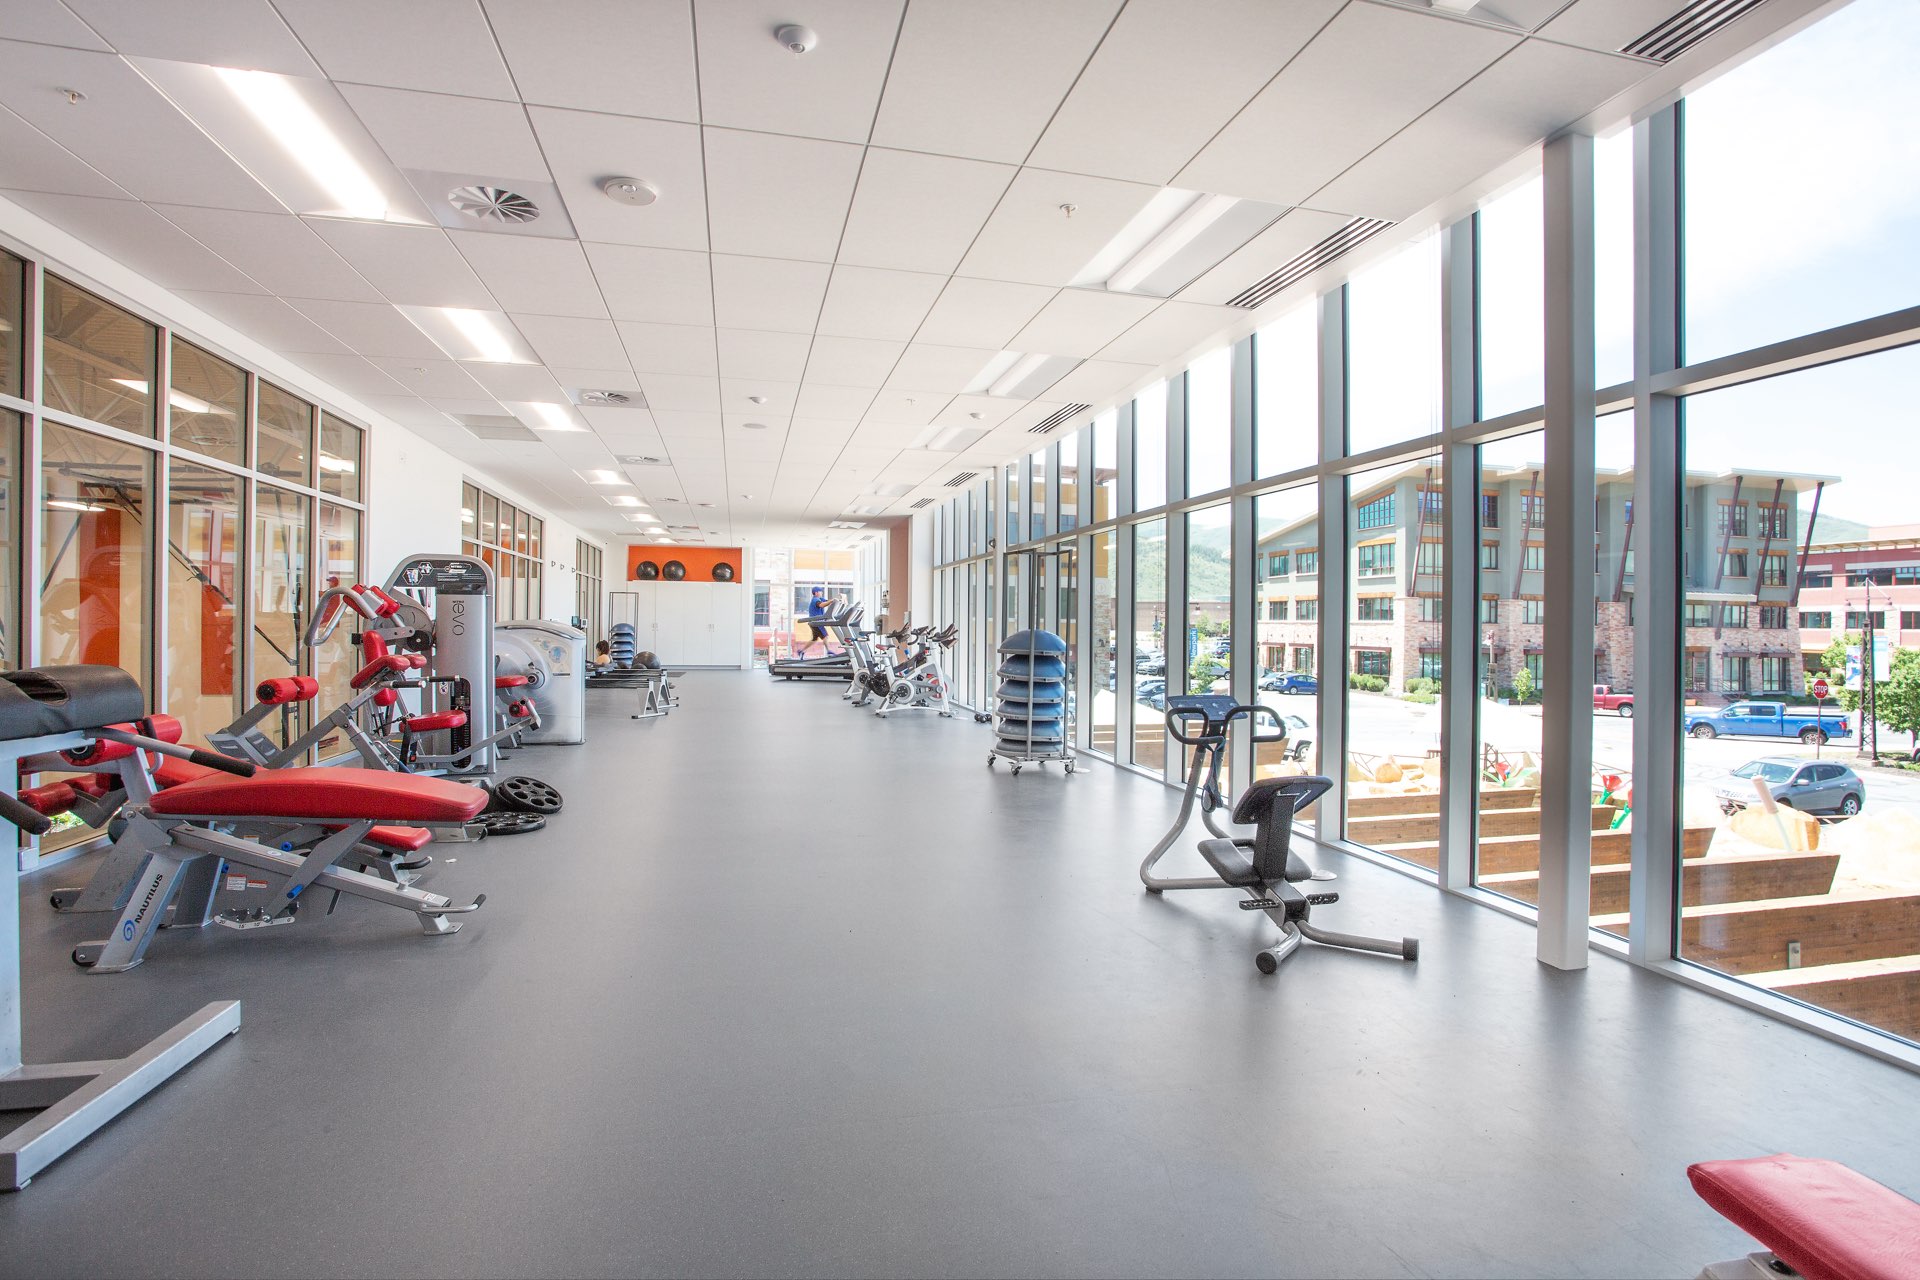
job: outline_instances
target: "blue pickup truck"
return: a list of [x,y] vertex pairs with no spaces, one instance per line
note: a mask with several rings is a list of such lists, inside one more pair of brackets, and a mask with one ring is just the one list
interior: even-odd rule
[[1776,701],[1746,701],[1732,704],[1722,709],[1689,709],[1684,719],[1685,732],[1696,738],[1706,739],[1718,736],[1757,737],[1787,739],[1796,738],[1810,745],[1833,740],[1849,740],[1853,733],[1845,712],[1835,709],[1822,713],[1811,708],[1791,707]]

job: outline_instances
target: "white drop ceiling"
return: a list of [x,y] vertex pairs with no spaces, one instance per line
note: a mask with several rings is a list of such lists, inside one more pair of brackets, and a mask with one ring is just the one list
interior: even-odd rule
[[[602,536],[637,534],[607,496],[637,493],[666,524],[699,524],[707,540],[815,540],[850,507],[891,514],[1035,445],[1027,429],[1070,401],[1102,406],[1253,320],[1224,301],[1356,216],[1404,220],[1663,70],[1614,50],[1681,7],[1679,0],[1491,0],[1462,18],[1403,0],[277,0],[0,0],[0,193],[256,337],[379,414],[426,436],[474,469],[549,499],[554,513]],[[134,68],[144,58],[328,78],[388,159],[430,202],[445,174],[543,190],[563,204],[525,234],[302,217],[284,207]],[[1284,205],[1280,219],[1168,300],[1072,284],[1103,245],[1167,185]],[[493,365],[451,360],[396,307],[466,307],[507,316],[540,363]],[[636,407],[582,407],[583,430],[511,446],[478,440],[455,415],[507,417],[510,405],[575,398],[583,388],[627,392]],[[981,368],[1001,350],[1083,359],[1031,401],[979,395]],[[645,208],[613,203],[599,188],[612,175],[651,181],[661,197]],[[772,38],[786,22],[814,28],[819,47],[795,57]],[[949,425],[978,438],[960,454],[914,446]],[[632,487],[591,485],[583,471],[621,472]]]

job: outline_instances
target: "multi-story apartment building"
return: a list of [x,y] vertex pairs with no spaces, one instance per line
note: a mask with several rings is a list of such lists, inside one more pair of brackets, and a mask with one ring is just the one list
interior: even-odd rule
[[[1806,542],[1800,523],[1800,495],[1833,482],[1830,478],[1770,473],[1687,474],[1682,516],[1686,689],[1695,696],[1798,692],[1804,688],[1803,641],[1794,612],[1796,569]],[[1354,492],[1348,504],[1349,672],[1381,676],[1397,692],[1413,677],[1441,678],[1442,494],[1438,467],[1416,464]],[[1477,489],[1479,621],[1482,679],[1495,690],[1510,688],[1522,668],[1542,684],[1548,574],[1542,466],[1487,466]],[[1311,518],[1271,531],[1260,540],[1257,576],[1260,662],[1266,669],[1319,672],[1319,543]],[[1595,558],[1591,570],[1597,609],[1593,679],[1625,689],[1633,686],[1634,561],[1634,473],[1603,469],[1596,478]],[[1920,576],[1916,576],[1914,609],[1920,610]]]
[[1833,639],[1849,633],[1859,635],[1872,625],[1877,645],[1892,648],[1920,648],[1920,525],[1870,527],[1863,539],[1822,542],[1817,538],[1807,551],[1795,610],[1802,654],[1811,670]]

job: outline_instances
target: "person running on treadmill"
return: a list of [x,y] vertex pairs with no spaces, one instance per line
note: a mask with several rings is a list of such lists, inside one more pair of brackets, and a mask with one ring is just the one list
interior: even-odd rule
[[[821,619],[832,609],[824,587],[814,586],[812,592],[808,615],[808,625],[812,633],[812,639],[822,643],[825,656],[833,656],[834,652],[827,643],[827,633]],[[801,656],[805,658],[807,650],[811,648],[811,641],[803,646]]]

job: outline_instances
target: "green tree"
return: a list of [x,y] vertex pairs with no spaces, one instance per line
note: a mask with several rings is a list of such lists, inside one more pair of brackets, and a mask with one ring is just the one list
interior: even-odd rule
[[1843,711],[1852,712],[1860,708],[1862,697],[1861,691],[1846,688],[1847,649],[1862,644],[1860,633],[1848,632],[1835,638],[1823,652],[1820,659],[1822,672],[1831,687],[1832,692],[1831,701],[1837,701]]
[[1209,654],[1200,654],[1195,657],[1190,665],[1188,675],[1188,692],[1200,694],[1208,693],[1214,681],[1227,673],[1227,668]]
[[1876,713],[1878,721],[1896,732],[1907,732],[1916,758],[1920,758],[1920,649],[1896,649],[1893,654],[1889,681],[1876,683]]
[[1535,685],[1531,670],[1523,665],[1515,674],[1512,687],[1515,700],[1523,704],[1530,701],[1535,690]]

